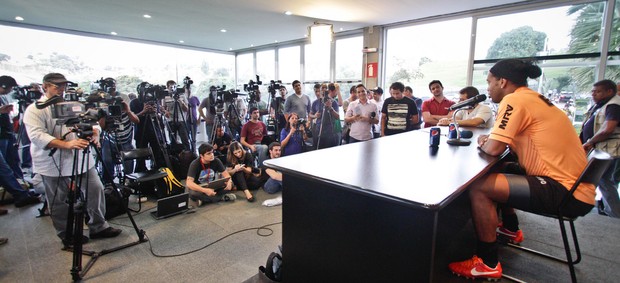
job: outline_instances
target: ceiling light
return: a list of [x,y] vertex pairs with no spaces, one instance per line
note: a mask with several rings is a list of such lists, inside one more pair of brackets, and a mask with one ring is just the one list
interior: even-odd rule
[[338,30],[342,31],[345,29],[341,28]]
[[250,47],[254,47],[254,44],[251,44]]
[[273,41],[276,43],[278,43],[278,40]]
[[184,43],[184,40],[179,40],[179,43]]
[[24,21],[24,18],[20,16],[16,16],[15,19],[15,20],[20,21]]
[[231,51],[234,49],[230,48],[228,49]]
[[228,32],[226,31],[228,30],[224,29],[219,30],[223,33]]
[[292,12],[291,11],[287,11],[286,10],[285,15],[292,15]]
[[333,30],[333,26],[334,25],[316,22],[308,28],[311,41],[312,44],[319,43],[328,43],[332,41]]
[[117,35],[117,33],[113,31],[109,33],[112,35]]
[[151,15],[147,14],[144,14],[143,17],[149,19],[151,18]]

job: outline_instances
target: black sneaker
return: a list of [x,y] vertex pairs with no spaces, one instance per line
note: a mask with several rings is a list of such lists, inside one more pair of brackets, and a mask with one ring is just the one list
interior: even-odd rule
[[90,238],[94,239],[103,238],[110,238],[118,236],[122,231],[121,229],[117,229],[112,227],[109,227],[97,233],[92,234],[91,232],[90,237]]
[[29,194],[29,196],[21,200],[15,202],[15,206],[19,208],[19,207],[23,207],[27,205],[40,203],[40,201],[39,197],[31,196]]
[[603,200],[599,200],[598,202],[597,200],[597,207],[598,213],[599,215],[608,216],[608,215],[604,210],[605,206],[604,205]]
[[[58,235],[58,236],[61,240],[64,246],[67,247],[72,247],[73,245],[73,239],[66,239],[65,234],[64,232]],[[83,235],[82,236],[82,244],[85,244],[89,242],[89,238],[87,236]]]

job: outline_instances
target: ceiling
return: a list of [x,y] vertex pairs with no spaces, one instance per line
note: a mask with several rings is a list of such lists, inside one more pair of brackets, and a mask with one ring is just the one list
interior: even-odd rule
[[[307,28],[316,21],[333,24],[335,33],[356,30],[366,27],[393,23],[490,7],[524,1],[522,0],[358,0],[211,0],[181,0],[177,1],[159,0],[2,0],[0,12],[0,24],[19,26],[112,38],[116,38],[185,46],[216,51],[232,51],[302,39],[307,33]],[[16,21],[15,16],[23,17],[24,21]],[[290,11],[292,15],[284,15],[285,11]],[[145,18],[143,14],[148,14],[152,18]],[[110,35],[114,31],[118,35]]]

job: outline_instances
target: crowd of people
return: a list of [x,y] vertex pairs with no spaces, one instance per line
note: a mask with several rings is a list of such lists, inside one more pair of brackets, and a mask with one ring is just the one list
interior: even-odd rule
[[[156,155],[150,166],[167,167],[166,157],[170,152],[186,151],[197,155],[182,174],[191,199],[201,204],[236,200],[235,190],[242,192],[248,202],[256,201],[253,192],[261,188],[270,195],[282,191],[282,173],[264,166],[265,160],[398,134],[423,128],[456,123],[463,127],[479,127],[491,129],[490,134],[478,137],[479,148],[486,154],[499,155],[509,148],[518,159],[523,174],[503,172],[492,173],[478,179],[469,187],[473,221],[478,240],[476,255],[467,260],[450,264],[452,272],[470,278],[497,278],[503,273],[497,255],[496,239],[501,236],[516,244],[524,239],[513,208],[537,212],[552,212],[585,167],[587,152],[595,147],[616,157],[620,155],[620,102],[617,85],[608,79],[596,82],[591,90],[594,104],[588,112],[580,136],[576,135],[566,115],[545,97],[527,87],[527,79],[540,77],[541,69],[527,61],[508,59],[497,62],[487,74],[488,92],[492,102],[500,104],[496,115],[486,103],[476,103],[455,115],[450,107],[456,103],[445,97],[442,81],[434,80],[427,85],[432,97],[424,101],[414,96],[412,88],[396,81],[389,86],[389,96],[383,101],[383,88],[368,89],[363,83],[351,86],[348,99],[343,100],[339,83],[314,84],[315,101],[302,92],[302,82],[292,81],[293,92],[288,96],[285,85],[279,88],[268,104],[261,100],[248,106],[240,99],[228,100],[223,108],[210,96],[201,101],[193,95],[189,84],[180,89],[173,80],[166,83],[167,92],[174,95],[149,100],[145,91],[128,102],[116,89],[114,78],[107,78],[103,92],[106,103],[119,106],[120,114],[102,110],[90,135],[81,135],[70,126],[59,124],[49,104],[55,104],[70,83],[61,73],[46,74],[41,85],[43,91],[40,100],[19,112],[30,143],[30,151],[19,159],[10,113],[15,111],[5,98],[18,84],[12,77],[0,76],[0,185],[13,196],[17,207],[38,203],[41,196],[23,187],[22,165],[32,166],[32,172],[40,176],[53,224],[59,238],[66,242],[68,184],[78,175],[83,176],[82,195],[88,187],[88,223],[91,238],[115,237],[122,231],[109,226],[105,218],[104,183],[118,181],[123,174],[147,170],[145,161],[122,163],[118,157],[121,151],[150,147]],[[620,200],[618,196],[618,163],[616,159],[598,184],[582,184],[571,198],[566,216],[580,216],[588,213],[595,204],[594,191],[597,185],[603,196],[598,206],[601,214],[620,218]],[[459,90],[459,102],[479,96],[479,90],[470,85]],[[102,148],[101,166],[91,155],[79,153],[93,144]],[[229,178],[222,188],[209,187],[209,183],[222,178]],[[198,145],[196,139],[203,126],[208,140]],[[263,202],[267,206],[282,204],[280,197]],[[274,121],[276,133],[269,133],[268,120]],[[76,171],[73,162],[89,161]],[[101,167],[110,174],[100,174]],[[234,108],[234,116],[227,115]],[[260,100],[260,90],[255,93]]]

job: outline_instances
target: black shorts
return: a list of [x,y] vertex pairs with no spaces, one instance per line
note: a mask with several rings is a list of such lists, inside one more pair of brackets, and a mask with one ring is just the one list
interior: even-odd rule
[[[556,214],[561,203],[564,197],[569,192],[563,185],[551,178],[543,176],[529,176],[505,174],[509,184],[510,191],[507,203],[510,206],[521,210],[539,213]],[[573,217],[582,216],[590,212],[593,206],[578,200],[571,196],[562,212],[564,216]]]

